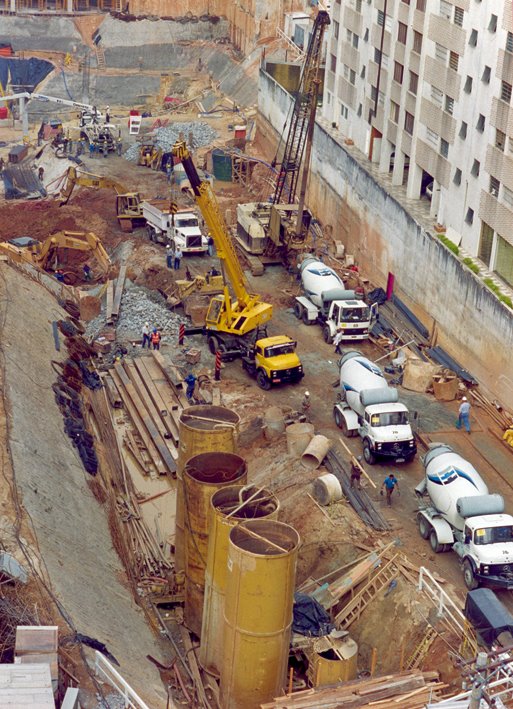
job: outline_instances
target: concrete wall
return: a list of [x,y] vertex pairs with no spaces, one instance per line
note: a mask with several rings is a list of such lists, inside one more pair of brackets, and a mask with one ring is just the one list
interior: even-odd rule
[[[348,253],[354,254],[365,274],[378,285],[385,286],[388,271],[395,274],[398,293],[431,330],[435,321],[438,327],[438,342],[478,379],[495,396],[509,406],[513,406],[513,368],[510,361],[513,344],[513,312],[497,300],[476,276],[468,269],[434,236],[426,232],[409,214],[323,126],[317,124],[315,132],[308,202],[317,217],[321,217],[324,225],[332,224],[334,236],[345,244]],[[261,70],[259,89],[259,126],[267,142],[275,144],[285,122],[290,104],[290,96],[269,76]]]

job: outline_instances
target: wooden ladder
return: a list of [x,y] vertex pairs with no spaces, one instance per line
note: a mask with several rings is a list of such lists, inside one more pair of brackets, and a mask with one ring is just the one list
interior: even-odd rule
[[398,576],[399,570],[394,562],[396,554],[385,565],[378,569],[371,579],[367,583],[342,609],[335,617],[334,621],[337,628],[342,629],[347,629],[351,623],[359,618],[363,611],[382,589]]
[[99,69],[104,69],[106,66],[105,55],[104,51],[103,46],[99,45],[95,45],[95,52],[97,63],[98,70]]
[[423,638],[406,661],[404,670],[411,670],[419,668],[420,665],[426,656],[430,648],[438,634],[434,627],[429,624]]

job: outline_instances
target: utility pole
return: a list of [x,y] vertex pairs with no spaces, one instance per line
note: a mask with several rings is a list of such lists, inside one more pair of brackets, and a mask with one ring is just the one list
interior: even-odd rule
[[488,659],[487,653],[479,652],[476,659],[475,669],[477,673],[473,681],[473,685],[470,697],[469,709],[480,709],[481,700],[483,697],[483,691],[486,680],[486,670]]

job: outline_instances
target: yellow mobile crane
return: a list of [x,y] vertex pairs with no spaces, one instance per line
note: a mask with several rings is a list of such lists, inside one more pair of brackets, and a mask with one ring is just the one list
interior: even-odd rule
[[[225,352],[227,360],[240,355],[244,370],[255,377],[260,388],[268,389],[275,383],[300,381],[304,374],[301,362],[295,350],[297,343],[287,336],[259,337],[260,331],[272,318],[272,305],[262,301],[260,295],[248,293],[243,271],[220,212],[219,206],[209,182],[201,181],[185,142],[178,142],[173,147],[173,154],[181,161],[191,186],[195,200],[209,229],[220,261],[225,283],[223,293],[212,298],[207,313],[204,328],[187,328],[186,334],[206,334],[211,352]],[[230,293],[229,284],[233,290],[234,298]]]
[[79,171],[71,165],[66,172],[66,181],[60,192],[60,202],[61,206],[68,202],[76,185],[99,188],[113,189],[116,193],[116,209],[118,222],[122,230],[126,232],[131,232],[133,228],[146,225],[146,220],[143,215],[141,206],[142,198],[139,192],[129,192],[124,185],[108,177],[95,175],[90,173]]

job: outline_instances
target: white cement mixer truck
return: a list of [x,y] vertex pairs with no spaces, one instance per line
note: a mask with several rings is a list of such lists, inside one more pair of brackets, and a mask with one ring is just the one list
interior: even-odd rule
[[[500,494],[489,494],[487,486],[473,466],[449,446],[439,443],[432,443],[423,459],[426,478],[414,489],[421,502],[417,516],[419,533],[424,539],[428,539],[434,552],[453,550],[459,556],[466,586],[470,591],[482,584],[513,590],[513,516],[504,513],[504,501]],[[427,506],[422,503],[423,497],[429,499]]]
[[409,413],[407,407],[398,401],[398,390],[389,386],[380,368],[357,351],[349,351],[340,359],[340,385],[339,400],[334,407],[334,418],[337,425],[343,432],[346,437],[360,435],[363,441],[363,454],[366,462],[372,466],[379,458],[392,460],[396,462],[409,462],[416,455],[416,442],[409,421]]
[[366,303],[357,298],[354,291],[345,289],[343,282],[336,272],[312,255],[306,255],[299,266],[300,274],[304,295],[295,298],[294,311],[297,318],[307,325],[318,323],[323,327],[323,335],[326,342],[331,343],[338,331],[343,331],[342,341],[362,340],[368,337],[372,316],[378,306],[369,307]]

